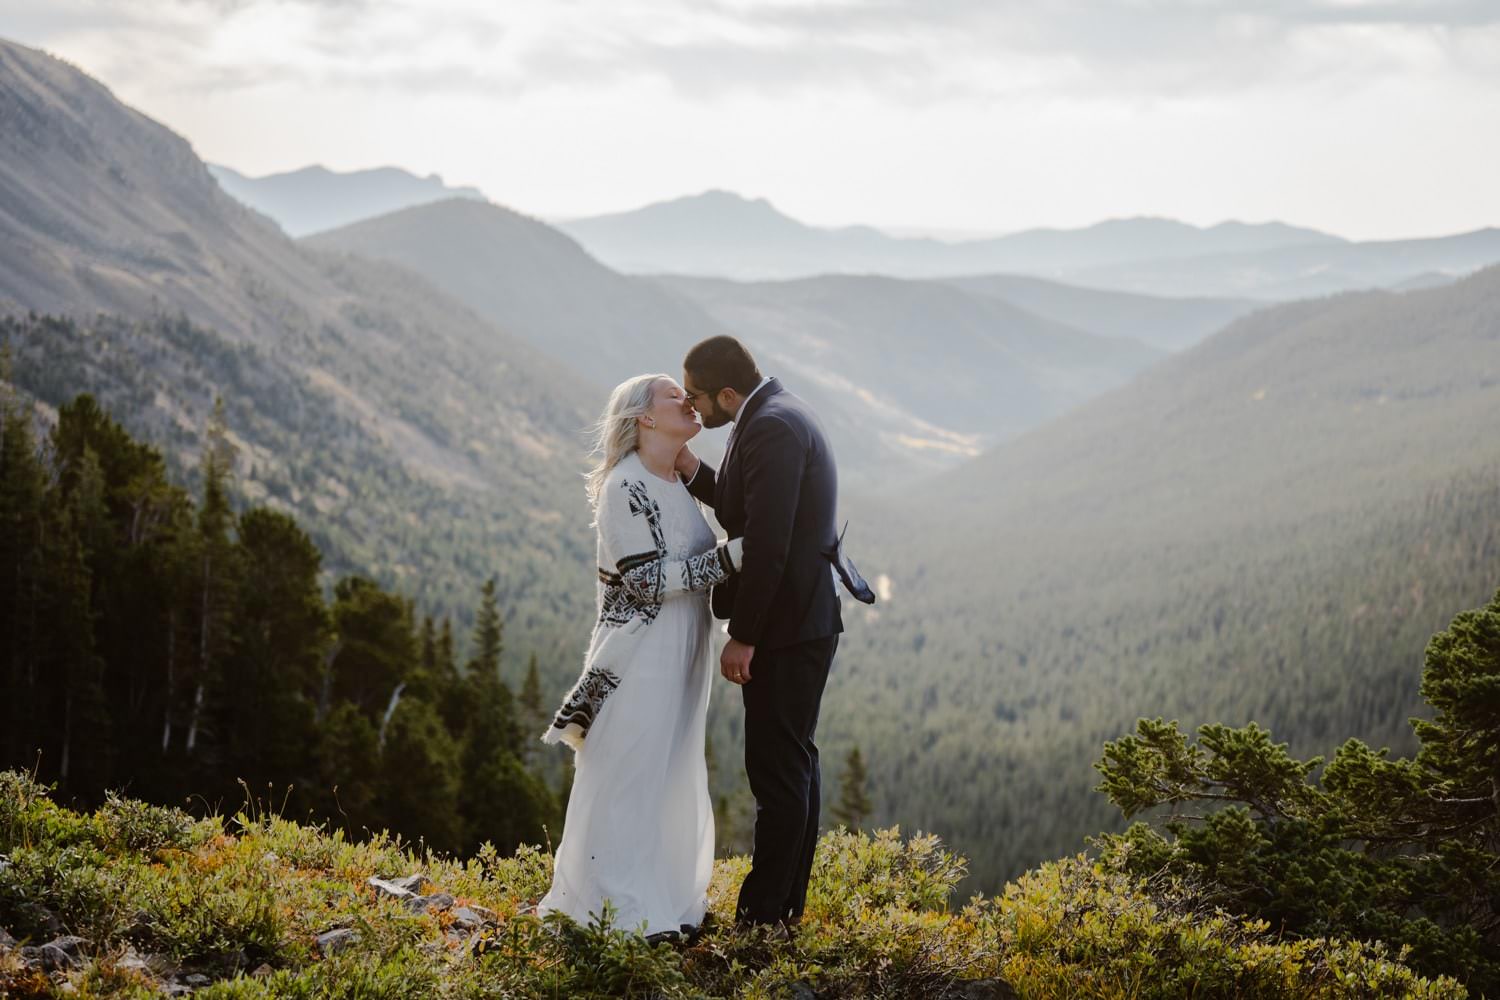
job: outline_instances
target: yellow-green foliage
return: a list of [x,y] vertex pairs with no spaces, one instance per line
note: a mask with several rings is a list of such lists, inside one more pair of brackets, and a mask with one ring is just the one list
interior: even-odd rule
[[[800,985],[824,997],[939,997],[955,995],[967,979],[1004,978],[1025,998],[1374,997],[1458,998],[1465,995],[1454,983],[1422,981],[1380,947],[1311,940],[1279,941],[1263,927],[1207,910],[1185,886],[1142,880],[1080,857],[1043,865],[995,898],[976,898],[955,912],[949,902],[966,865],[931,836],[902,837],[895,828],[868,835],[834,830],[821,840],[804,920],[790,942],[732,931],[734,898],[749,863],[741,857],[718,862],[710,889],[711,924],[693,945],[651,944],[604,913],[588,927],[527,912],[551,882],[551,856],[528,848],[506,857],[487,846],[465,861],[417,850],[383,834],[361,843],[264,813],[198,821],[179,811],[116,799],[89,816],[60,808],[24,773],[0,776],[0,925],[33,944],[46,939],[48,912],[91,942],[87,965],[62,977],[27,969],[16,952],[0,957],[0,995],[133,999],[155,995],[160,981],[121,962],[128,950],[165,956],[184,972],[200,971],[216,981],[194,994],[208,1000],[347,998],[351,1000],[654,997],[786,997]],[[377,898],[364,880],[420,871],[461,903],[488,907],[499,920],[480,940],[447,937],[451,913],[411,914],[400,902]],[[316,935],[335,927],[352,928],[360,938],[330,958],[320,955]]]
[[1142,879],[1081,855],[1042,865],[1008,887],[990,916],[998,922],[1002,975],[1029,998],[1098,998],[1102,1000],[1216,997],[1253,998],[1464,997],[1467,991],[1450,979],[1430,981],[1417,976],[1384,946],[1314,939],[1277,939],[1263,921],[1244,920],[1205,906],[1186,885],[1163,879]]

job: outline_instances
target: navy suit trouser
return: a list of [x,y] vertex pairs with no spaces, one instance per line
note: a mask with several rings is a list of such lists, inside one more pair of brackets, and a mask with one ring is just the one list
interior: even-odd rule
[[750,668],[751,680],[741,686],[745,713],[745,766],[756,807],[752,867],[741,888],[737,905],[737,920],[759,924],[801,919],[818,836],[821,786],[818,748],[814,741],[821,699],[839,638],[834,635],[781,648],[755,651]]

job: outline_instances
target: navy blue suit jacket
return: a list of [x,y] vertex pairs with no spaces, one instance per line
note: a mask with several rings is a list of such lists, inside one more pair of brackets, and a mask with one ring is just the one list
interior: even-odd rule
[[716,617],[729,620],[729,635],[746,644],[773,649],[841,633],[844,629],[831,565],[840,543],[836,527],[837,473],[833,455],[819,420],[807,404],[772,379],[743,404],[722,470],[703,463],[688,485],[691,495],[710,506],[730,538],[743,537],[742,571],[713,589],[712,604]]

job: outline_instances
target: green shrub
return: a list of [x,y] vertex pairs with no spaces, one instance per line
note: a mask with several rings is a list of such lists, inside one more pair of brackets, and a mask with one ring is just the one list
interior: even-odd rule
[[1242,919],[1207,905],[1201,893],[1169,874],[1146,878],[1129,874],[1122,866],[1078,857],[1041,865],[1010,886],[987,916],[998,936],[1004,977],[1028,998],[1139,998],[1143,1000],[1172,1000],[1202,997],[1332,1000],[1396,997],[1451,1000],[1468,995],[1453,979],[1426,980],[1414,974],[1387,946],[1329,941],[1321,938],[1277,939],[1263,921]]
[[[649,942],[606,912],[586,925],[527,912],[551,882],[552,858],[531,848],[505,858],[488,846],[466,862],[408,849],[383,833],[361,843],[267,815],[237,821],[238,835],[223,833],[218,821],[187,825],[171,810],[140,809],[121,799],[86,817],[55,806],[25,781],[6,780],[0,810],[25,835],[0,874],[0,925],[27,935],[43,933],[50,913],[94,943],[92,961],[65,979],[74,997],[136,1000],[149,994],[152,977],[114,965],[125,944],[168,953],[185,967],[219,980],[196,994],[218,1000],[301,998],[488,1000],[497,997],[779,998],[813,991],[822,997],[939,998],[959,995],[963,980],[1003,976],[1029,1000],[1072,998],[1307,997],[1327,999],[1409,997],[1451,1000],[1465,995],[1457,983],[1421,980],[1389,949],[1316,939],[1279,940],[1264,925],[1219,910],[1203,886],[1181,877],[1132,875],[1122,857],[1106,863],[1077,858],[1044,865],[993,899],[976,898],[955,912],[950,901],[966,865],[931,835],[904,839],[895,828],[870,835],[835,830],[820,841],[803,920],[790,941],[733,930],[734,902],[748,859],[718,861],[709,890],[710,924],[694,944]],[[478,933],[453,933],[451,913],[413,914],[400,902],[378,897],[365,880],[422,871],[442,890],[495,912],[498,924]],[[57,996],[60,984],[0,956],[0,995]],[[355,929],[359,939],[331,956],[320,955],[316,935],[335,926]],[[264,962],[272,969],[258,978],[243,974]]]
[[124,797],[114,792],[108,792],[104,806],[97,813],[107,845],[113,850],[135,852],[151,857],[164,849],[190,850],[223,831],[215,819],[199,821],[181,809],[154,805]]
[[[1499,593],[1485,608],[1461,613],[1428,644],[1420,691],[1435,712],[1432,721],[1412,720],[1420,750],[1413,759],[1396,759],[1357,740],[1346,741],[1315,783],[1321,759],[1298,760],[1255,723],[1239,729],[1220,725],[1200,726],[1195,743],[1173,722],[1141,719],[1135,733],[1105,745],[1101,788],[1127,817],[1159,806],[1173,810],[1162,832],[1139,822],[1122,835],[1101,838],[1101,847],[1139,873],[1165,870],[1201,885],[1206,898],[1239,914],[1261,918],[1293,935],[1385,941],[1402,948],[1411,966],[1429,975],[1448,974],[1481,993],[1500,996],[1500,713],[1500,597]],[[1184,803],[1209,805],[1202,817],[1177,816]]]

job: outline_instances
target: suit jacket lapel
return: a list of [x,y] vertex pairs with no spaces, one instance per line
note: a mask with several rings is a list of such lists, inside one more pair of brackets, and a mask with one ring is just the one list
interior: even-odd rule
[[730,463],[737,451],[738,439],[745,427],[765,401],[782,390],[778,379],[771,377],[762,388],[743,404],[741,412],[736,419],[726,446],[726,451],[720,472],[716,481],[716,507],[722,499],[722,492],[727,481]]

